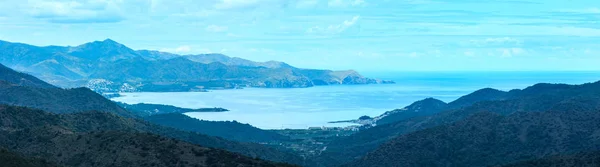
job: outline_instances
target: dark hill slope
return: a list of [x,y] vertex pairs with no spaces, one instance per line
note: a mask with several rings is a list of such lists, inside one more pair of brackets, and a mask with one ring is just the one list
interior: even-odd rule
[[536,159],[519,162],[502,166],[505,167],[596,167],[600,166],[600,151],[595,151],[591,152],[584,152],[572,154],[560,155],[552,156]]
[[6,104],[36,108],[56,113],[69,113],[94,110],[100,111],[111,112],[122,116],[133,117],[133,115],[116,104],[100,95],[86,88],[63,89],[61,88],[55,87],[30,75],[18,72],[4,66],[0,65],[0,104]]
[[23,86],[32,87],[51,88],[55,88],[54,86],[47,83],[39,79],[27,74],[15,71],[1,64],[0,65],[0,80],[1,80],[18,85]]
[[15,142],[10,144],[14,149],[27,155],[36,156],[42,158],[67,166],[79,166],[83,167],[92,166],[189,166],[221,166],[225,167],[234,166],[290,166],[292,165],[277,164],[221,150],[203,147],[184,142],[147,133],[133,133],[129,132],[105,131],[86,133],[76,133],[57,127],[43,127],[34,129],[28,129],[21,131],[10,133],[8,139]]
[[0,166],[5,167],[58,167],[58,166],[52,163],[42,159],[32,158],[25,157],[17,153],[9,151],[5,149],[0,149]]
[[[464,119],[475,113],[485,111],[506,115],[518,112],[538,112],[547,111],[553,108],[569,108],[576,107],[588,110],[594,108],[598,108],[598,102],[590,99],[598,99],[600,96],[600,82],[578,85],[550,84],[537,84],[522,90],[514,90],[505,95],[499,96],[498,100],[483,100],[467,106],[440,112],[431,116],[417,117],[389,124],[374,127],[340,139],[332,143],[320,158],[322,162],[329,162],[340,163],[352,161],[353,159],[358,158],[375,149],[382,144],[400,135],[441,125],[450,124]],[[577,103],[575,106],[568,104]]]
[[[132,118],[126,118],[110,113],[93,111],[59,115],[38,110],[34,110],[22,107],[0,106],[0,116],[2,129],[8,131],[16,131],[26,129],[33,129],[37,127],[50,127],[59,131],[67,131],[64,133],[90,133],[100,131],[113,131],[133,133],[150,133],[176,139],[205,147],[217,148],[239,153],[251,157],[258,157],[279,162],[287,162],[297,164],[303,164],[304,160],[293,154],[271,148],[260,144],[232,142],[221,138],[208,136],[192,132],[186,132],[152,124],[148,122]],[[34,133],[29,133],[30,137],[35,138],[38,136]],[[6,140],[10,142],[15,140]],[[15,145],[11,146],[6,148],[11,148]]]
[[387,124],[396,122],[408,119],[415,117],[423,116],[427,116],[435,114],[447,108],[447,104],[444,102],[437,99],[431,98],[426,98],[428,99],[421,100],[413,103],[405,108],[389,111],[383,114],[382,118],[376,121],[376,124],[379,125]]
[[388,124],[416,117],[433,115],[440,112],[449,110],[458,109],[463,107],[467,107],[476,103],[484,101],[490,101],[501,100],[506,99],[510,97],[510,93],[490,88],[484,88],[459,98],[458,99],[446,104],[445,102],[433,98],[429,98],[415,102],[408,106],[401,109],[392,110],[385,113],[380,116],[381,118],[374,123],[377,125],[381,125]]
[[255,142],[259,143],[264,142],[285,141],[290,138],[274,132],[260,129],[247,124],[242,124],[237,122],[221,121],[204,121],[196,119],[180,113],[173,113],[169,114],[163,114],[155,115],[144,118],[150,122],[160,125],[198,133],[221,137],[229,140],[245,142]]
[[10,83],[4,81],[0,81],[0,103],[5,104],[30,107],[44,110],[56,113],[70,113],[93,110],[109,112],[128,117],[134,117],[134,115],[102,96],[86,88],[63,89],[61,88],[52,88],[34,87],[22,86]]
[[593,151],[600,150],[600,138],[597,134],[600,129],[600,110],[588,111],[565,111],[531,112],[520,112],[505,116],[489,112],[479,112],[466,119],[453,124],[440,126],[404,135],[394,139],[363,158],[347,166],[384,166],[397,165],[410,167],[411,166],[490,166],[506,164],[513,162],[552,155],[569,153],[581,151]]

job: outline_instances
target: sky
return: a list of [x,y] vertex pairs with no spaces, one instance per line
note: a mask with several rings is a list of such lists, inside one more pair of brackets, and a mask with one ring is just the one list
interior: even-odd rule
[[297,67],[340,70],[351,69],[362,71],[579,71],[600,71],[600,1],[596,0],[282,0],[0,0],[0,40],[38,45],[65,45],[74,46],[88,42],[110,38],[131,48],[157,50],[181,54],[217,53],[259,61],[277,60],[286,62]]

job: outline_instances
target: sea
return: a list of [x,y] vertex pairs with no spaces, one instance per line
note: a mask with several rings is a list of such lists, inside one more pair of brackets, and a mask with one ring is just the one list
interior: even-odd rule
[[462,96],[482,88],[493,88],[506,91],[513,89],[522,89],[537,83],[552,83],[579,84],[600,81],[600,72],[580,72],[390,72],[364,73],[365,76],[395,81],[395,84],[343,85],[320,86],[305,88],[252,88],[221,90],[212,90],[208,92],[147,92],[121,93],[121,97],[113,98],[112,100],[131,104],[142,103],[163,104],[189,108],[201,108],[222,107],[231,111],[225,112],[198,112],[184,113],[188,116],[203,120],[218,121],[235,121],[248,124],[263,129],[304,129],[312,127],[343,127],[355,125],[350,123],[328,123],[334,121],[355,119],[361,116],[377,116],[387,111],[404,107],[418,100],[430,97],[436,98],[446,102],[450,102]]

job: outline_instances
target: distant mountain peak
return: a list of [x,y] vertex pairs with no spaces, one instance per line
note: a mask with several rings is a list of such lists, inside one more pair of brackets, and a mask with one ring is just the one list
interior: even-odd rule
[[87,43],[71,48],[70,51],[71,54],[81,58],[94,59],[104,59],[113,60],[124,59],[134,57],[138,55],[135,51],[120,43],[108,38],[102,41],[96,41]]
[[439,103],[443,103],[445,104],[445,102],[442,102],[444,101],[431,97],[427,97],[429,98],[426,98],[422,100],[418,101],[421,102],[432,102]]
[[101,42],[108,43],[117,43],[117,42],[109,38],[106,39]]
[[83,44],[79,46],[110,46],[125,47],[124,45],[113,40],[109,38],[106,39],[101,41],[95,41]]

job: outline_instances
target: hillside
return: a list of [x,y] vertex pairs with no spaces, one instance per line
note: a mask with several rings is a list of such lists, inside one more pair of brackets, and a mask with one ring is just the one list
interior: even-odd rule
[[146,120],[152,123],[183,130],[221,137],[229,140],[245,142],[265,143],[279,141],[286,141],[290,138],[282,135],[275,132],[263,130],[252,126],[248,124],[244,124],[233,121],[234,122],[226,121],[209,121],[199,120],[180,113],[172,113],[170,114],[163,114],[155,115],[144,118]]
[[0,104],[5,104],[30,107],[57,113],[69,113],[94,110],[116,113],[116,114],[128,117],[135,117],[132,113],[128,112],[114,103],[100,95],[86,88],[63,89],[53,86],[27,74],[17,72],[0,65],[0,69],[3,69],[0,74]]
[[375,121],[376,125],[380,125],[392,123],[408,119],[415,117],[432,115],[448,108],[447,104],[440,100],[432,98],[426,98],[428,99],[421,100],[413,103],[405,108],[389,111],[381,115],[379,119]]
[[[291,165],[277,164],[244,156],[237,154],[220,150],[203,147],[147,133],[114,132],[116,131],[69,134],[63,134],[67,132],[57,130],[53,131],[48,131],[49,129],[33,129],[26,132],[16,134],[10,138],[22,141],[15,143],[16,149],[28,155],[35,155],[58,163],[67,166],[79,166],[83,167],[92,166],[221,166],[225,167],[232,166],[293,166]],[[58,135],[42,134],[39,133],[62,133]],[[34,135],[30,133],[37,133],[35,138],[27,137]]]
[[135,104],[128,104],[120,102],[115,102],[115,103],[129,111],[135,113],[135,114],[143,117],[161,114],[177,113],[198,112],[224,112],[228,111],[227,109],[219,108],[201,108],[195,109],[187,108],[183,108],[170,105],[154,104],[141,103]]
[[27,74],[15,71],[1,64],[0,65],[0,80],[22,86],[34,87],[49,88],[55,88],[54,86],[47,83],[39,79]]
[[[498,93],[502,96],[491,96],[487,93],[483,93],[482,100],[478,102],[477,98],[472,98],[474,94],[479,94],[483,91],[477,91],[472,94],[464,96],[472,100],[464,100],[475,104],[468,106],[462,102],[457,106],[465,106],[452,109],[447,109],[433,115],[429,116],[416,117],[367,129],[347,137],[341,138],[329,145],[327,150],[319,157],[320,161],[332,164],[337,164],[351,161],[361,157],[374,150],[384,143],[401,135],[437,126],[449,124],[462,120],[475,113],[484,111],[507,115],[518,112],[541,112],[559,108],[570,109],[574,107],[589,109],[597,107],[597,102],[593,101],[579,104],[573,100],[576,98],[581,99],[597,99],[600,95],[600,82],[578,85],[550,84],[537,84],[522,90],[514,90],[504,93]],[[562,104],[577,103],[577,105],[572,106]],[[484,89],[483,92],[490,92],[491,89]],[[461,101],[462,97],[456,100]],[[454,104],[452,102],[447,105]]]
[[503,165],[503,167],[564,167],[568,166],[589,167],[595,167],[600,166],[600,151],[593,151],[591,152],[583,152],[570,154],[550,156],[536,159],[528,160],[507,165]]
[[155,91],[159,92],[174,91],[203,91],[207,89],[227,89],[245,87],[283,88],[296,88],[309,87],[317,85],[344,84],[366,84],[389,83],[394,82],[366,78],[354,71],[340,71],[301,69],[294,67],[282,62],[271,61],[265,62],[256,62],[234,57],[230,57],[220,54],[182,55],[148,50],[141,50],[137,51],[110,39],[102,41],[96,41],[72,47],[53,46],[41,47],[25,44],[0,41],[0,63],[13,68],[30,73],[50,83],[64,87],[76,87],[87,86],[95,91],[101,92],[106,91],[112,92],[119,91]]
[[411,166],[492,166],[506,164],[517,161],[521,161],[533,158],[540,158],[545,156],[583,151],[595,151],[600,149],[600,141],[596,133],[600,128],[600,123],[596,120],[600,120],[600,108],[588,111],[568,110],[541,112],[520,112],[505,116],[489,112],[479,112],[464,120],[448,125],[431,128],[401,136],[392,140],[359,160],[347,166],[386,166],[397,165],[410,167]]
[[[102,112],[81,112],[70,114],[63,114],[59,115],[38,110],[33,110],[28,108],[8,106],[2,105],[0,109],[1,128],[4,136],[0,137],[4,147],[9,148],[28,155],[38,155],[40,151],[49,150],[47,151],[60,150],[47,147],[68,147],[62,149],[77,149],[69,147],[74,138],[75,134],[102,134],[108,132],[126,136],[129,138],[139,136],[144,137],[161,138],[166,137],[206,147],[222,149],[239,153],[251,157],[258,157],[280,162],[287,162],[299,164],[303,164],[303,160],[290,153],[283,152],[262,145],[249,143],[240,143],[228,141],[221,138],[208,136],[196,133],[180,131],[175,129],[159,126],[143,121],[131,118],[125,118],[110,113]],[[61,155],[57,152],[47,154],[55,156]],[[104,144],[98,146],[101,152],[106,150],[101,149]],[[107,135],[104,137],[109,137],[114,135]],[[153,145],[150,141],[147,145]],[[49,157],[53,159],[60,157]],[[71,152],[76,150],[68,150]],[[155,136],[159,135],[163,137]]]
[[4,149],[0,149],[0,166],[5,167],[57,167],[57,165],[42,159],[32,158],[25,157],[17,153],[12,152]]

